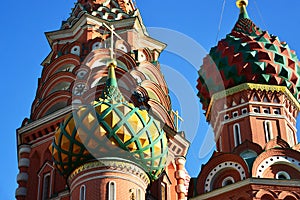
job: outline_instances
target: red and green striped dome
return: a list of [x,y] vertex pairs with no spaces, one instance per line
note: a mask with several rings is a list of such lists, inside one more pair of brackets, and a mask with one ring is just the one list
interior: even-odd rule
[[206,110],[210,102],[212,95],[220,91],[245,83],[252,83],[273,85],[286,86],[299,102],[300,82],[299,78],[300,74],[300,63],[294,51],[290,49],[288,45],[284,42],[280,41],[278,37],[270,34],[266,31],[263,31],[258,27],[249,19],[245,6],[241,6],[241,13],[238,21],[230,34],[220,41],[217,46],[212,48],[208,56],[204,58],[202,66],[199,71],[199,77],[197,87],[199,91],[198,95],[203,105],[203,109]]

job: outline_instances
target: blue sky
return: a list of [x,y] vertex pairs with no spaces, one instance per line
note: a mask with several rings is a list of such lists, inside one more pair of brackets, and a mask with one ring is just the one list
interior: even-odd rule
[[[37,80],[41,73],[42,68],[40,64],[50,51],[47,41],[43,33],[45,32],[59,29],[61,22],[68,17],[75,0],[45,0],[41,1],[32,0],[15,2],[3,1],[1,10],[0,53],[2,57],[2,65],[1,69],[4,74],[1,78],[0,90],[2,94],[1,103],[2,112],[1,119],[1,142],[0,149],[4,156],[0,169],[1,176],[0,191],[1,199],[14,199],[14,193],[17,186],[16,181],[17,170],[16,145],[16,130],[24,118],[29,116],[31,104],[35,95],[37,84]],[[197,174],[201,165],[208,159],[211,146],[203,146],[204,140],[208,127],[200,110],[200,105],[196,103],[195,92],[196,80],[197,76],[196,71],[199,67],[205,51],[209,51],[212,46],[216,45],[216,40],[223,0],[206,1],[192,0],[187,1],[155,0],[137,0],[137,5],[141,12],[146,27],[157,27],[170,29],[177,38],[164,38],[171,43],[180,43],[187,54],[182,54],[178,48],[171,45],[161,57],[164,72],[170,71],[179,77],[188,80],[187,93],[194,91],[193,97],[188,96],[182,99],[181,91],[186,89],[176,85],[176,81],[166,75],[167,82],[175,89],[171,89],[175,107],[180,110],[185,120],[181,128],[186,131],[187,137],[191,139],[192,145],[188,158],[187,168],[193,176]],[[300,15],[299,11],[300,1],[291,0],[279,1],[258,1],[252,0],[247,10],[251,18],[257,25],[273,34],[278,35],[281,40],[288,42],[289,46],[297,52],[300,52],[300,40],[299,36]],[[238,16],[238,11],[233,0],[226,2],[223,20],[218,39],[224,38],[226,34],[230,32]],[[153,32],[153,37],[160,39],[165,35],[159,35],[157,29],[149,28],[149,33]],[[185,45],[190,43],[203,51],[199,52]],[[195,130],[190,130],[193,120],[198,122]],[[191,106],[182,105],[181,101],[192,101]],[[196,109],[192,109],[192,112],[184,112],[195,105]],[[203,150],[199,156],[199,150],[202,146]],[[187,42],[183,43],[180,36]]]

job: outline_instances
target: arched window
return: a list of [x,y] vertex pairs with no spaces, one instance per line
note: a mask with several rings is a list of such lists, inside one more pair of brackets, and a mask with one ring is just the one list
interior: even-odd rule
[[246,160],[249,159],[257,157],[257,153],[255,151],[251,150],[248,149],[248,150],[243,151],[240,155],[242,158]]
[[161,200],[166,200],[166,191],[167,193],[166,188],[166,184],[165,183],[161,183]]
[[222,182],[222,187],[233,184],[235,182],[233,178],[234,177],[226,177]]
[[114,181],[110,181],[108,184],[108,200],[116,200],[116,183]]
[[43,191],[42,200],[48,200],[50,196],[50,174],[46,174],[45,176],[44,174],[43,185]]
[[277,173],[275,178],[278,179],[287,180],[291,179],[289,174],[288,173],[284,171],[281,171]]
[[241,138],[240,129],[240,125],[238,124],[234,124],[233,129],[234,134],[234,138],[235,146],[237,146],[241,144]]
[[266,194],[262,196],[261,199],[262,200],[274,200],[274,197],[270,196],[272,195]]
[[86,186],[84,185],[82,185],[80,189],[80,196],[79,200],[85,200],[86,198]]
[[268,142],[273,138],[272,131],[272,125],[270,121],[265,121],[264,124],[264,128],[265,132],[266,142]]

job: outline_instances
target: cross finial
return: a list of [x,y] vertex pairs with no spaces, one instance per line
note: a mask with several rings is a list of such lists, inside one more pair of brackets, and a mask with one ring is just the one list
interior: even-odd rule
[[249,19],[249,18],[246,7],[248,6],[248,0],[237,0],[236,3],[237,6],[240,10],[240,14],[239,18],[242,19]]
[[179,121],[183,122],[184,121],[182,117],[179,115],[179,111],[178,110],[176,111],[172,110],[173,114],[174,114],[174,118],[175,122],[176,131],[179,131]]
[[241,9],[243,6],[247,7],[248,5],[248,0],[237,0],[236,3],[237,7]]
[[105,23],[102,23],[103,26],[108,29],[111,33],[111,44],[109,50],[110,48],[110,59],[113,60],[114,58],[114,36],[118,37],[119,39],[120,37],[115,31],[115,29],[113,25],[110,26]]

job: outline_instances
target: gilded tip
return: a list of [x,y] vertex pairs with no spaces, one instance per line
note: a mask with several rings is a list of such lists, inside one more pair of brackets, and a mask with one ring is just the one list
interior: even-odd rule
[[237,0],[236,3],[237,7],[241,9],[243,6],[247,7],[248,5],[248,0]]
[[112,59],[107,62],[107,66],[110,67],[116,68],[117,66],[117,61],[113,59]]

